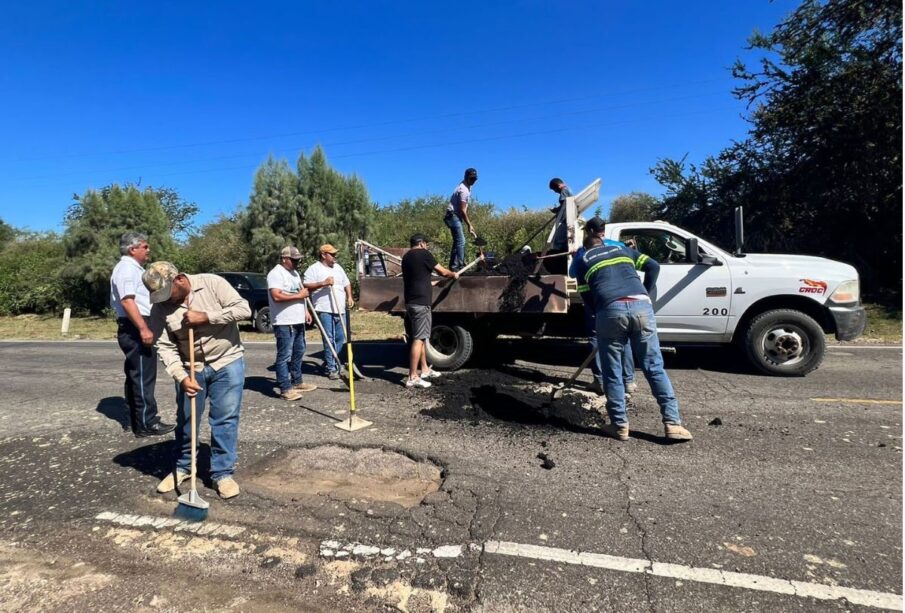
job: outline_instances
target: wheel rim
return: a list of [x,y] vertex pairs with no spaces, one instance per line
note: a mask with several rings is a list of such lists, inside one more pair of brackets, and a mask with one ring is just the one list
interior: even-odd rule
[[784,323],[773,325],[767,330],[762,338],[762,345],[763,355],[766,360],[774,364],[784,366],[791,366],[804,360],[810,351],[810,344],[808,335],[804,330],[793,324]]
[[447,326],[434,326],[431,332],[430,345],[435,351],[446,356],[452,356],[457,351],[459,344],[458,336],[452,328]]

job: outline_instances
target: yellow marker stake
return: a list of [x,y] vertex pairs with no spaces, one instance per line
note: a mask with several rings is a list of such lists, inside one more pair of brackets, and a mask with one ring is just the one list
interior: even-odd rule
[[347,370],[350,393],[350,414],[348,424],[344,421],[333,424],[338,428],[349,431],[353,431],[365,428],[373,424],[371,422],[358,418],[355,414],[356,410],[354,388],[354,381],[355,365],[354,367],[352,344],[345,322],[344,314],[339,313],[334,295],[331,287],[329,294],[333,313],[339,317],[346,341],[348,365]]

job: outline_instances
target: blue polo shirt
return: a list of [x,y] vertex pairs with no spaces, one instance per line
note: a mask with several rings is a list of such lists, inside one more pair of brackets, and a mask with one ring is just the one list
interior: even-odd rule
[[[621,298],[633,296],[647,296],[654,287],[659,271],[659,264],[648,256],[621,244],[604,244],[585,251],[580,257],[576,257],[573,262],[575,276],[581,285],[587,286],[587,291],[591,296],[595,309],[600,309]],[[640,269],[646,273],[643,285],[637,273]],[[617,241],[607,241],[613,243]]]

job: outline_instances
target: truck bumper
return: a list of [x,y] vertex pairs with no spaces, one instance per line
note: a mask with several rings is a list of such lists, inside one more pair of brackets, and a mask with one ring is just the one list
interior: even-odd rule
[[840,341],[846,341],[853,340],[862,335],[866,327],[867,319],[865,309],[859,305],[854,307],[831,306],[828,309],[835,323],[836,331],[836,339]]

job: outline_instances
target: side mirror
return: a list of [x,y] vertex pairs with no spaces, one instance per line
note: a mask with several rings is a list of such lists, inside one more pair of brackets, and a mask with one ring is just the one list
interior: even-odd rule
[[698,246],[698,242],[697,238],[689,238],[685,240],[686,256],[688,262],[692,264],[701,264],[701,258]]
[[239,290],[244,290],[248,289],[248,286],[245,284],[240,282],[236,284],[236,289]]

